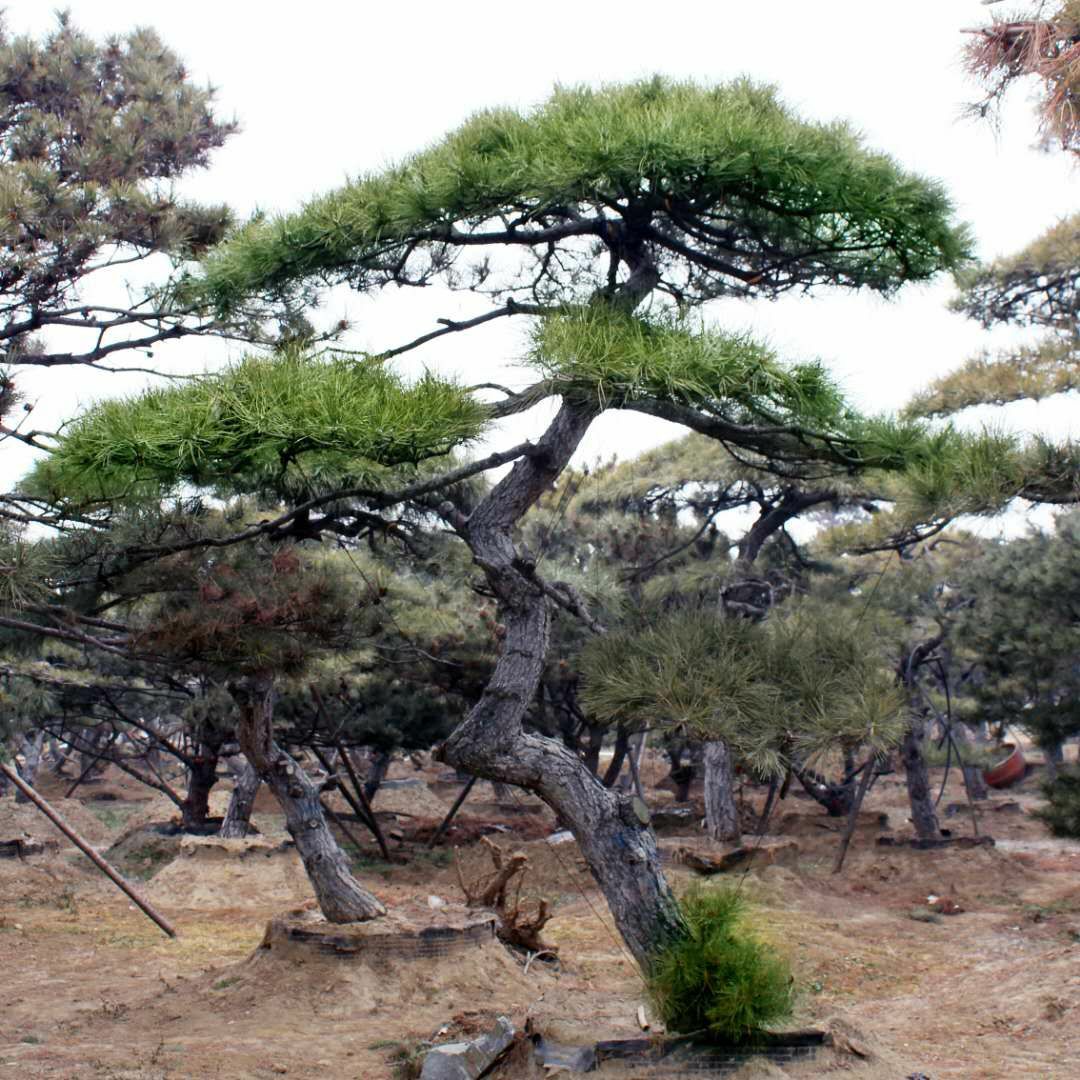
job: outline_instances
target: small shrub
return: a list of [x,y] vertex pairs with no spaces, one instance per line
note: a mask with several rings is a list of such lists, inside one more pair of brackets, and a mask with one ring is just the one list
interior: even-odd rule
[[1048,801],[1048,805],[1034,812],[1034,816],[1043,821],[1054,836],[1080,840],[1080,770],[1072,768],[1060,772],[1056,780],[1043,785],[1042,790]]
[[704,1034],[716,1041],[748,1042],[766,1028],[790,1016],[793,1005],[793,981],[787,960],[775,954],[745,927],[745,903],[735,890],[697,887],[684,896],[681,903],[688,934],[660,951],[653,964],[648,981],[649,996],[669,1031]]

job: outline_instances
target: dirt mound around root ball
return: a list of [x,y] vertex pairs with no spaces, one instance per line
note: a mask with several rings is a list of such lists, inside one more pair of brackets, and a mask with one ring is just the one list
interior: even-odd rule
[[392,813],[406,817],[436,817],[441,819],[447,813],[451,804],[440,799],[422,779],[408,779],[406,780],[384,781],[377,790],[372,801],[372,806],[375,811],[381,813]]
[[[29,803],[17,803],[12,795],[0,799],[0,840],[14,839],[25,835],[43,841],[60,840],[63,847],[70,847],[70,843],[41,811]],[[50,800],[50,804],[67,824],[86,841],[94,846],[108,842],[113,833],[95,813],[78,800],[59,798]]]
[[298,903],[311,896],[311,887],[291,840],[261,837],[238,839],[184,835],[177,838],[175,857],[155,875],[146,891],[153,901],[178,907],[202,910]]
[[171,824],[166,822],[144,823],[127,828],[105,853],[105,858],[124,875],[144,880],[152,877],[166,864],[172,861],[178,854],[183,834],[176,833]]
[[347,1019],[406,1007],[419,1031],[440,1025],[466,1005],[477,1008],[496,1007],[503,1012],[522,1009],[541,993],[554,977],[532,968],[526,976],[521,965],[494,937],[494,914],[450,903],[434,910],[419,902],[395,905],[385,917],[370,922],[338,925],[328,923],[317,911],[302,908],[270,921],[260,947],[246,960],[216,975],[211,986],[220,987],[235,1007],[272,1010],[300,1000],[311,1001],[320,1017]]

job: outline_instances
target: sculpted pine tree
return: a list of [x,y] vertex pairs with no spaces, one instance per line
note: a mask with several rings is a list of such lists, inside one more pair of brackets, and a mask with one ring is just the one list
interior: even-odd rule
[[[241,303],[304,300],[324,284],[344,281],[363,291],[433,282],[489,296],[493,306],[470,320],[452,321],[370,361],[287,358],[289,393],[267,405],[270,415],[236,405],[234,376],[127,406],[109,406],[76,425],[49,464],[52,483],[112,484],[135,473],[142,482],[224,484],[233,473],[314,477],[310,497],[259,530],[271,533],[303,528],[309,535],[405,503],[437,510],[466,545],[498,605],[502,648],[480,701],[441,746],[440,756],[458,768],[537,792],[571,828],[630,948],[642,965],[672,935],[684,932],[679,911],[663,875],[647,812],[626,794],[607,789],[562,742],[526,731],[523,721],[543,672],[553,610],[588,619],[577,590],[546,580],[534,555],[515,542],[522,517],[557,481],[593,420],[605,409],[632,410],[674,421],[750,455],[764,468],[788,472],[896,468],[962,447],[958,436],[929,441],[920,425],[866,420],[850,411],[818,364],[785,366],[767,349],[743,337],[705,328],[687,313],[714,298],[768,296],[820,286],[866,288],[885,294],[963,262],[968,243],[941,188],[869,150],[844,125],[804,123],[770,89],[742,81],[714,88],[654,80],[599,90],[563,89],[532,113],[492,110],[478,115],[427,151],[312,202],[295,215],[254,222],[209,256],[188,291],[224,318]],[[503,318],[530,319],[536,384],[491,403],[432,375],[411,389],[390,379],[387,359],[432,339]],[[476,438],[490,421],[515,414],[546,398],[559,398],[558,413],[540,438],[437,477],[428,469],[402,480],[402,470]],[[510,472],[468,506],[439,494],[471,472],[511,461]],[[337,492],[325,490],[334,471],[354,477]],[[313,405],[310,385],[336,386]]]
[[[1031,342],[999,353],[978,355],[932,383],[912,400],[906,411],[909,416],[946,417],[977,405],[1003,405],[1022,400],[1041,400],[1080,388],[1080,335],[1077,318],[1080,308],[1080,216],[1072,215],[1055,224],[1021,251],[963,271],[956,277],[961,291],[951,306],[988,328],[1004,325],[1032,328],[1039,335]],[[1057,146],[1071,154],[1080,152],[1078,93],[1080,89],[1080,6],[1070,0],[1048,6],[1040,3],[1025,16],[1011,14],[974,30],[964,55],[969,72],[984,84],[987,97],[975,107],[981,114],[994,109],[1019,80],[1042,82],[1037,114],[1046,149]],[[1029,450],[1030,466],[1024,484],[1001,491],[1005,498],[1018,494],[1034,501],[1069,504],[1080,499],[1080,454],[1074,442],[1057,445],[1036,441]]]
[[[0,28],[0,111],[3,117],[0,170],[4,209],[0,251],[0,294],[3,304],[0,338],[6,364],[94,364],[122,350],[143,349],[186,332],[183,316],[159,309],[152,300],[128,309],[109,308],[80,298],[81,291],[111,266],[145,259],[156,253],[196,254],[220,238],[230,218],[225,208],[181,202],[170,190],[170,183],[189,170],[207,165],[209,155],[235,131],[235,125],[214,119],[211,91],[192,86],[180,60],[148,29],[96,44],[75,28],[67,15],[60,15],[57,29],[40,43]],[[70,351],[56,352],[43,334],[54,327],[77,332],[85,343]]]
[[[6,18],[0,18],[0,364],[0,432],[42,450],[55,443],[51,433],[31,429],[17,387],[27,367],[79,366],[85,369],[154,368],[154,348],[192,334],[211,334],[266,342],[286,333],[314,333],[292,310],[240,306],[226,319],[209,318],[178,298],[172,286],[184,266],[222,238],[232,219],[226,206],[201,204],[179,197],[174,184],[191,171],[206,167],[213,151],[235,133],[237,125],[214,116],[213,90],[193,84],[181,60],[148,28],[95,43],[61,12],[55,29],[40,41],[10,33]],[[23,516],[28,512],[16,502],[9,511]],[[123,285],[134,274],[125,299]]]
[[960,583],[974,602],[960,614],[956,635],[958,646],[968,650],[978,668],[975,694],[982,718],[1002,724],[1023,725],[1045,752],[1049,779],[1057,779],[1056,763],[1064,741],[1080,734],[1080,673],[1076,662],[1080,641],[1080,511],[1060,515],[1053,534],[1034,532],[1028,536],[992,544],[980,559],[970,565]]

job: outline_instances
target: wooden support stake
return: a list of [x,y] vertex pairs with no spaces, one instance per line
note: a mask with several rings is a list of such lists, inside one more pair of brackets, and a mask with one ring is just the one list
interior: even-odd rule
[[355,798],[343,784],[340,791],[353,808],[359,818],[366,817],[366,823],[375,838],[385,861],[393,862],[386,840],[369,799],[342,742],[336,741],[335,747],[355,790]]
[[444,819],[432,837],[427,846],[429,849],[434,847],[441,839],[449,827],[458,811],[470,792],[478,777],[474,774],[469,779]]
[[99,762],[103,759],[117,739],[119,732],[114,731],[110,736],[105,746],[101,752],[94,755],[89,763],[83,770],[77,778],[68,789],[64,796],[66,798],[71,798],[77,789],[90,774]]
[[52,823],[61,832],[93,862],[95,866],[119,888],[153,921],[170,937],[176,937],[176,931],[168,921],[151,907],[148,902],[105,861],[92,847],[79,837],[53,808],[13,770],[6,764],[0,763],[0,772],[18,788]]
[[871,754],[864,766],[864,773],[860,781],[850,812],[848,821],[845,827],[840,846],[833,868],[833,874],[841,872],[849,845],[856,827],[858,815],[865,796],[874,777],[875,771],[876,754]]

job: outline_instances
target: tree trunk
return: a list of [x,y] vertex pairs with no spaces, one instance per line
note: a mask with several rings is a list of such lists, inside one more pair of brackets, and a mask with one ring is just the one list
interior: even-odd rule
[[1059,776],[1059,768],[1064,762],[1064,756],[1063,743],[1059,740],[1055,742],[1047,742],[1039,745],[1043,751],[1048,784],[1056,782]]
[[92,728],[85,729],[79,740],[82,747],[79,752],[79,764],[80,772],[92,776],[96,773],[100,774],[107,768],[108,762],[98,757],[99,746],[108,738],[108,731],[105,725],[99,725]]
[[965,765],[961,768],[967,794],[972,801],[985,800],[989,798],[989,792],[983,775],[983,771],[980,767],[972,765]]
[[740,842],[741,830],[738,811],[734,794],[734,774],[730,751],[722,740],[709,740],[704,743],[704,777],[706,824],[707,832],[713,839],[724,842]]
[[64,767],[68,758],[68,753],[63,748],[56,737],[50,737],[48,757],[51,771],[58,776],[64,776]]
[[285,814],[287,831],[292,835],[324,917],[333,924],[368,920],[385,914],[385,909],[376,897],[360,886],[349,870],[347,859],[329,829],[319,801],[319,790],[296,761],[276,743],[273,737],[273,682],[270,676],[255,676],[229,686],[239,708],[238,739],[242,750],[260,777],[269,785]]
[[217,770],[218,758],[217,748],[204,743],[199,746],[188,767],[188,778],[187,791],[181,807],[181,827],[186,831],[205,831],[209,814],[209,799],[210,793],[218,778]]
[[[34,787],[37,773],[40,764],[44,735],[43,731],[38,731],[24,736],[22,749],[23,759],[22,765],[17,765],[17,771],[22,780],[30,787]],[[23,791],[16,789],[16,802],[25,803],[30,801],[29,796],[23,795]]]
[[913,826],[919,839],[929,840],[940,838],[940,829],[936,814],[923,748],[926,736],[926,719],[917,715],[912,717],[910,726],[901,744],[901,757],[904,765]]
[[619,725],[617,729],[612,758],[606,770],[602,781],[605,787],[612,788],[616,783],[624,765],[629,743],[629,734],[624,726]]
[[635,792],[638,797],[644,799],[644,793],[640,783],[638,772],[639,766],[642,759],[646,738],[646,731],[637,731],[630,735],[627,741],[626,758],[629,768],[617,781],[617,785],[622,792]]
[[538,794],[570,828],[630,950],[642,968],[648,969],[654,950],[687,930],[662,870],[654,836],[648,824],[648,811],[639,800],[608,789],[590,772],[580,758],[556,740],[524,732],[523,721],[542,674],[550,627],[549,602],[535,581],[532,562],[518,555],[511,540],[515,523],[560,474],[590,423],[595,406],[566,398],[557,416],[529,455],[521,459],[465,520],[447,503],[440,510],[465,539],[499,601],[499,616],[505,628],[500,654],[480,700],[442,746],[439,756],[453,765],[489,779],[512,783]]
[[364,794],[369,802],[373,800],[387,772],[393,756],[386,751],[380,751],[375,754],[369,771],[365,779],[364,788]]
[[234,786],[228,807],[219,834],[223,838],[245,838],[250,826],[250,818],[254,801],[262,782],[257,772],[243,755],[237,755],[228,761],[233,774]]
[[599,767],[599,762],[605,731],[603,725],[588,725],[588,738],[583,759],[586,766],[593,775],[597,775]]
[[815,771],[801,764],[793,763],[791,772],[799,781],[806,792],[825,808],[829,817],[842,817],[849,815],[857,788],[857,778],[853,775],[849,774],[838,783],[830,781]]

